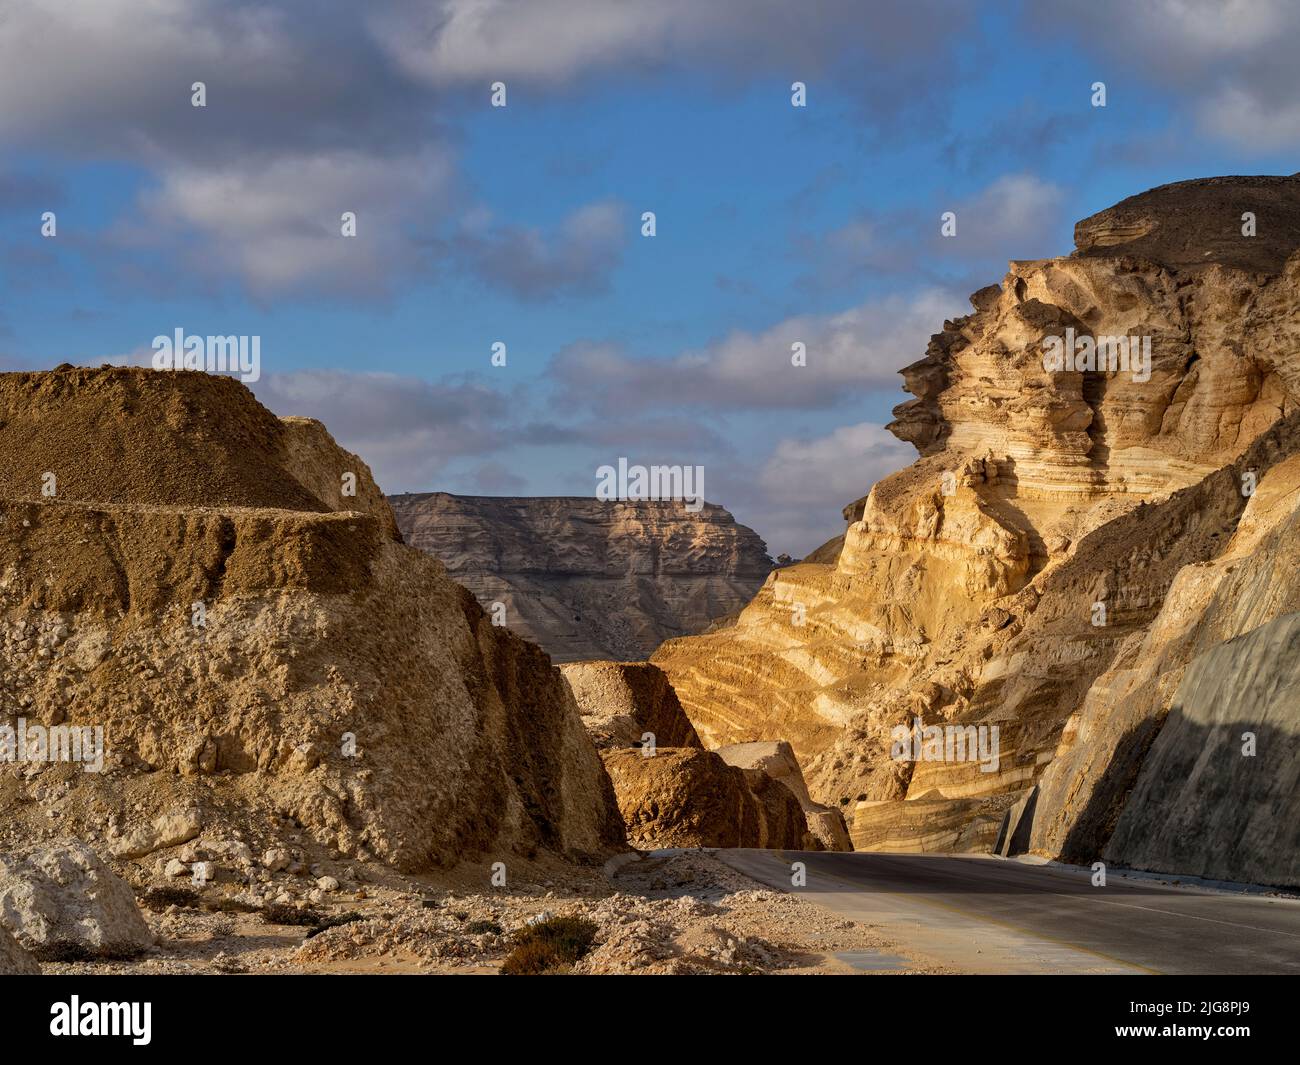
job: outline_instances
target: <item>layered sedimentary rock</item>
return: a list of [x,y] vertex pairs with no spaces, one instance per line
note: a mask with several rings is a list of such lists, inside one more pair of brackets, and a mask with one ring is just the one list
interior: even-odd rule
[[565,664],[559,668],[571,689],[583,719],[609,771],[630,841],[640,847],[779,847],[829,849],[819,843],[806,795],[790,785],[799,768],[782,763],[779,750],[762,752],[772,756],[725,757],[726,752],[706,752],[664,673],[652,664],[595,661]]
[[[706,745],[763,737],[792,741],[815,799],[852,809],[855,843],[986,849],[987,823],[1037,782],[1031,839],[1038,852],[1078,860],[1098,858],[1120,818],[1190,660],[1295,609],[1292,457],[1300,448],[1300,178],[1216,178],[1154,189],[1079,223],[1072,256],[1012,263],[1004,282],[973,294],[973,314],[945,323],[922,359],[902,371],[912,400],[897,408],[891,429],[922,452],[917,463],[873,486],[839,551],[775,572],[731,628],[666,644],[657,655]],[[919,724],[998,729],[997,764],[896,755],[897,728],[915,727]],[[1099,341],[1113,362],[1054,365],[1046,359],[1060,340]],[[1268,222],[1254,238],[1240,232],[1247,211]],[[1264,860],[1255,873],[1284,878],[1285,865]],[[1300,811],[1285,803],[1271,816],[1296,818]]]
[[701,743],[664,673],[651,663],[594,661],[564,664],[559,668],[574,695],[585,725],[598,748],[655,746],[703,749]]
[[762,540],[718,505],[706,504],[695,514],[673,501],[604,502],[588,497],[475,497],[435,493],[396,495],[390,499],[406,542],[443,561],[452,577],[470,589],[482,605],[500,604],[507,627],[541,646],[558,662],[592,659],[643,660],[664,640],[705,630],[713,619],[732,613],[748,602],[773,567]]
[[758,770],[782,784],[795,795],[804,811],[809,830],[819,841],[822,849],[830,851],[849,851],[853,849],[842,812],[816,802],[810,797],[799,764],[790,745],[784,741],[756,741],[723,746],[716,752],[728,765],[747,770]]
[[658,748],[652,756],[640,749],[612,748],[602,752],[632,844],[644,849],[678,847],[735,847],[820,849],[808,826],[800,802],[790,790],[758,769],[745,770],[728,765],[717,753],[693,748]]
[[[184,820],[252,843],[297,830],[346,855],[370,855],[406,869],[544,851],[572,858],[596,858],[624,845],[612,788],[561,677],[541,650],[496,625],[435,560],[401,543],[391,511],[360,459],[340,449],[317,422],[275,418],[234,380],[192,373],[67,369],[0,377],[0,722],[12,732],[18,760],[0,761],[0,851],[50,835],[50,805],[57,803],[59,829],[125,858],[148,850]],[[34,757],[36,729],[103,729],[103,769]]]
[[1110,861],[1140,869],[1173,870],[1217,879],[1300,884],[1300,819],[1292,816],[1300,783],[1300,720],[1300,614],[1292,612],[1197,656],[1186,670],[1104,853]]

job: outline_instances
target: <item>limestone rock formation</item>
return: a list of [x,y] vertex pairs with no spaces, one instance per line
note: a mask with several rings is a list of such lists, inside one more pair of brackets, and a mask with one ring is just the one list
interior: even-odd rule
[[389,497],[406,541],[442,561],[453,578],[470,589],[482,605],[503,604],[507,627],[542,646],[558,662],[592,659],[644,660],[666,639],[703,631],[713,619],[732,613],[747,603],[774,566],[761,539],[719,506],[708,504],[693,514],[680,502],[654,501],[603,502],[590,497],[477,497],[432,493]]
[[[572,691],[583,720],[607,765],[631,842],[642,847],[784,847],[821,849],[813,814],[805,814],[807,797],[791,754],[786,761],[779,750],[737,755],[734,759],[705,751],[664,673],[651,663],[594,662],[567,663],[559,668]],[[643,740],[647,733],[654,735],[653,744]],[[829,836],[833,829],[821,826]]]
[[9,854],[0,853],[0,924],[35,958],[52,961],[134,957],[152,946],[155,940],[138,908],[130,886],[100,859],[91,848],[77,840],[66,840]]
[[830,851],[850,851],[854,849],[849,836],[843,815],[840,811],[816,802],[809,795],[801,769],[790,745],[784,741],[756,741],[729,745],[719,748],[716,753],[729,765],[746,770],[759,770],[783,785],[795,795],[804,811],[810,832],[819,840],[822,849]]
[[559,667],[575,698],[585,725],[599,750],[614,747],[641,747],[646,734],[652,734],[655,746],[703,749],[701,743],[664,673],[653,664],[640,662],[628,663],[596,661],[565,664]]
[[[1300,442],[1300,176],[1221,178],[1170,185],[1136,196],[1079,224],[1072,256],[1012,263],[1004,281],[972,295],[973,314],[945,323],[922,359],[902,371],[913,399],[897,408],[891,429],[921,452],[918,462],[873,486],[835,553],[833,542],[811,562],[775,571],[731,627],[665,644],[655,655],[708,746],[758,737],[791,740],[814,798],[852,812],[855,844],[987,849],[1006,810],[1035,783],[1032,848],[1043,854],[1092,861],[1104,852],[1190,660],[1295,609],[1294,457]],[[897,754],[897,731],[918,725],[999,730],[996,764]],[[1268,221],[1266,237],[1243,237],[1240,218],[1247,210]],[[1253,866],[1259,876],[1290,876],[1281,858]],[[1083,364],[1050,361],[1068,339]],[[1270,816],[1296,816],[1286,805]]]
[[659,748],[651,757],[639,749],[611,748],[602,754],[616,793],[631,844],[643,849],[678,847],[735,847],[819,849],[815,837],[810,833],[802,807],[793,793],[761,770],[731,767],[717,753],[691,748]]
[[[216,836],[240,838],[260,851],[289,827],[344,855],[374,856],[406,870],[540,850],[574,859],[599,858],[626,845],[612,788],[562,679],[541,650],[494,624],[436,560],[401,543],[391,511],[360,459],[338,448],[318,422],[273,417],[238,381],[199,373],[65,367],[50,373],[0,375],[0,720],[11,742],[9,758],[0,744],[0,849],[49,836],[49,804],[58,802],[60,829],[125,857],[186,835],[169,817],[190,810]],[[92,738],[103,729],[103,766],[33,757],[37,737]]]
[[39,975],[41,971],[40,965],[14,938],[4,926],[0,924],[0,976],[31,975]]
[[1173,698],[1168,715],[1148,753],[1104,854],[1109,861],[1141,869],[1181,872],[1215,879],[1300,885],[1300,818],[1294,816],[1300,776],[1300,746],[1297,742],[1297,716],[1300,705],[1300,613],[1290,613],[1203,653],[1188,666]]

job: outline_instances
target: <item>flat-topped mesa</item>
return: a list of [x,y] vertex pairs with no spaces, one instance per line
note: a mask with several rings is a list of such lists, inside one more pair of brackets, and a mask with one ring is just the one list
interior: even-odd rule
[[679,501],[601,501],[591,497],[500,497],[462,496],[440,493],[395,495],[390,499],[406,541],[435,557],[485,605],[500,604],[507,627],[540,645],[557,661],[645,659],[665,639],[703,630],[715,619],[738,611],[761,585],[773,566],[762,539],[719,506],[707,504],[695,512]]
[[[972,314],[945,323],[920,360],[902,371],[913,400],[900,406],[890,428],[922,453],[913,466],[880,480],[851,514],[842,549],[824,562],[778,569],[730,628],[669,642],[655,654],[706,745],[788,738],[802,762],[813,798],[860,812],[854,838],[860,847],[915,829],[931,848],[984,844],[1001,811],[1050,764],[1065,725],[1119,654],[1151,626],[1180,570],[1212,561],[1233,538],[1246,507],[1243,485],[1263,481],[1295,448],[1300,381],[1300,176],[1186,181],[1134,197],[1079,224],[1079,248],[1070,256],[1012,263],[1003,283],[974,293]],[[930,723],[999,724],[1002,740],[1000,767],[894,759],[892,730],[917,718]],[[933,833],[881,805],[905,798],[937,803]],[[1067,777],[1039,802],[1040,811],[1072,787]],[[1039,849],[1060,853],[1068,824]],[[1243,234],[1243,215],[1253,215],[1258,237]]]
[[598,859],[626,846],[614,793],[565,685],[542,650],[495,625],[439,563],[401,542],[391,510],[361,460],[340,448],[317,421],[276,418],[238,382],[197,372],[63,368],[48,373],[0,374],[0,726],[101,730],[103,764],[92,772],[61,764],[42,773],[20,761],[0,759],[0,850],[48,837],[56,799],[59,829],[131,861],[172,845],[150,827],[177,821],[244,840],[254,850],[280,844],[285,818],[319,846],[413,870],[473,860],[485,854]]

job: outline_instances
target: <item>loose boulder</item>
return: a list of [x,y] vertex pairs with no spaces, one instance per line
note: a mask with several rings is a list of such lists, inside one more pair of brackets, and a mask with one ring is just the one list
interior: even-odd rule
[[131,887],[99,858],[92,849],[76,839],[34,848],[23,854],[0,854],[0,922],[34,958],[51,961],[134,957],[154,945],[154,938],[136,903]]
[[658,748],[652,756],[638,749],[618,748],[602,752],[632,845],[642,848],[695,847],[820,849],[815,837],[809,832],[804,812],[793,792],[760,770],[731,767],[717,753],[690,748]]

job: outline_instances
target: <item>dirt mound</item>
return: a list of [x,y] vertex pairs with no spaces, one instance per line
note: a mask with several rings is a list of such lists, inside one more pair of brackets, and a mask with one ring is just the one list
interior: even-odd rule
[[[541,650],[496,626],[437,562],[397,541],[392,515],[361,460],[339,448],[317,422],[275,419],[236,381],[197,374],[105,369],[0,376],[4,415],[0,443],[8,465],[0,482],[0,724],[12,732],[18,757],[0,761],[0,847],[49,837],[51,804],[58,803],[59,828],[113,852],[174,809],[196,810],[205,830],[268,845],[291,830],[343,855],[373,856],[407,869],[540,852],[592,859],[625,845],[611,787],[562,679]],[[102,729],[101,770],[66,759],[35,758],[36,736],[92,737]],[[57,495],[41,496],[40,470],[56,473]],[[356,495],[341,494],[353,474]]]

